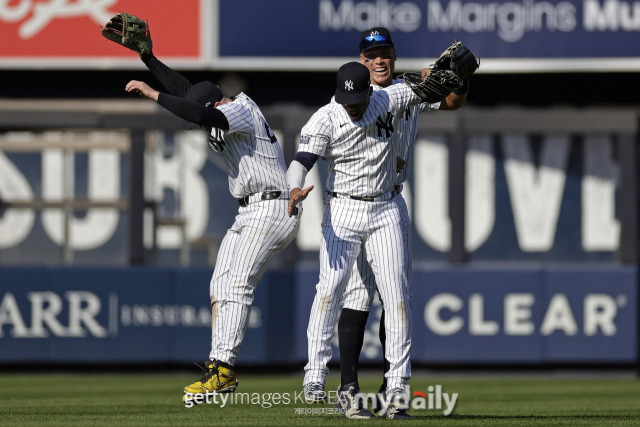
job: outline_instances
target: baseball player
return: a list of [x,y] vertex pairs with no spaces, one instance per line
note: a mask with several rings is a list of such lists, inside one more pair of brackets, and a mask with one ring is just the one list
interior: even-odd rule
[[[326,184],[325,208],[322,224],[323,238],[320,251],[320,277],[311,313],[324,312],[329,320],[320,325],[314,325],[315,319],[311,316],[309,330],[320,330],[321,340],[330,340],[342,297],[360,251],[365,250],[384,306],[395,308],[387,312],[385,324],[389,367],[386,392],[392,408],[387,415],[392,419],[398,410],[406,409],[407,398],[405,388],[410,375],[410,227],[406,206],[397,186],[397,159],[403,149],[393,135],[407,108],[425,101],[418,93],[434,79],[424,80],[415,89],[407,84],[400,84],[376,91],[370,88],[370,70],[361,63],[351,62],[342,66],[337,73],[337,87],[334,99],[316,112],[302,129],[297,154],[287,173],[287,180],[290,190],[289,210],[292,214],[297,204],[305,198],[312,187],[302,190],[306,174],[321,155],[329,162],[329,174]],[[358,385],[357,370],[341,351],[341,382],[335,404],[347,418],[372,418],[373,414],[366,409]],[[355,381],[347,383],[344,378],[355,378]]]
[[[164,64],[152,54],[150,37],[146,28],[143,49],[139,49],[140,43],[131,43],[135,48],[144,63],[169,93],[160,92],[141,81],[132,80],[126,86],[126,91],[136,93],[155,101],[174,114],[186,120],[190,128],[204,127],[209,133],[208,141],[211,148],[223,157],[229,177],[229,191],[238,200],[239,210],[234,223],[223,238],[210,284],[210,295],[212,311],[212,329],[211,350],[201,379],[185,387],[183,400],[188,400],[196,393],[229,392],[236,390],[238,382],[235,375],[234,364],[247,328],[255,289],[271,260],[294,239],[299,227],[299,212],[288,215],[288,191],[286,181],[286,166],[280,145],[260,110],[251,98],[242,92],[233,98],[225,98],[217,85],[207,81],[194,84]],[[135,18],[120,16],[118,23]],[[117,42],[123,37],[106,37]]]
[[[367,261],[365,251],[361,251],[347,286],[342,309],[338,323],[338,330],[341,355],[345,354],[351,361],[353,374],[351,380],[355,378],[359,355],[361,351],[368,313],[373,302],[376,285],[375,278]],[[322,328],[335,326],[325,311],[312,310],[308,333],[309,362],[305,367],[304,387],[306,400],[311,403],[323,402],[326,397],[324,386],[328,362],[332,354],[330,339],[323,339]],[[394,45],[388,30],[383,27],[374,27],[361,33],[360,42],[360,62],[369,69],[372,86],[376,91],[394,84],[402,83],[402,79],[392,79],[397,57]],[[401,149],[397,162],[397,176],[396,183],[401,189],[406,177],[406,164],[410,162],[417,131],[419,113],[424,111],[453,110],[460,108],[465,103],[469,86],[466,79],[464,86],[450,94],[439,103],[424,103],[408,107],[403,114],[403,120],[398,121],[393,137],[398,139]],[[385,314],[383,309],[379,331],[383,350],[383,359],[385,352]],[[394,418],[408,418],[406,411],[400,410],[394,414]],[[386,377],[377,393],[384,394],[387,386]],[[384,358],[384,372],[389,371],[389,362]],[[426,76],[430,72],[427,68],[421,73]]]

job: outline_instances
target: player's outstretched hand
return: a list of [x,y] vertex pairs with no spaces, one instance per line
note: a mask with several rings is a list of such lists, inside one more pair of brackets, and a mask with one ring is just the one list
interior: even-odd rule
[[315,187],[312,185],[303,190],[299,188],[293,188],[290,192],[290,201],[288,211],[289,216],[292,216],[292,212],[299,202],[303,201],[312,190]]
[[126,86],[125,90],[128,92],[133,92],[139,94],[139,95],[156,101],[158,100],[159,92],[150,87],[149,85],[142,81],[132,80]]

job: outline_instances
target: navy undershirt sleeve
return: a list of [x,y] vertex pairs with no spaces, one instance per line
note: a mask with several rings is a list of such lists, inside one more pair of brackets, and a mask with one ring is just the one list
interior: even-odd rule
[[294,159],[303,165],[307,171],[311,170],[311,169],[316,162],[319,156],[311,153],[305,152],[297,152],[295,157]]
[[229,123],[227,118],[219,109],[211,107],[207,108],[196,103],[177,96],[160,92],[157,102],[172,113],[188,121],[207,128],[217,128],[225,130],[229,130]]
[[191,82],[179,73],[167,66],[154,56],[153,53],[139,55],[141,59],[160,83],[166,88],[169,93],[176,96],[183,97],[189,90],[193,86]]

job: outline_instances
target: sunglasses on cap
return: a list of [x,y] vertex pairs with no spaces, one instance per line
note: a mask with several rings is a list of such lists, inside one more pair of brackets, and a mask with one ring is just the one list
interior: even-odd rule
[[367,49],[376,43],[388,42],[390,44],[392,43],[385,36],[377,34],[373,35],[371,35],[366,37],[361,40],[360,47],[361,51]]
[[386,37],[382,35],[377,34],[375,35],[371,35],[364,38],[365,41],[371,42],[375,41],[377,42],[386,41],[387,39]]

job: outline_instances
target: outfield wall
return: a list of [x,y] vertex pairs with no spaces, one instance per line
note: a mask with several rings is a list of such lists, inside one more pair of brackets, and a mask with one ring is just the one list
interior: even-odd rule
[[[634,364],[638,358],[638,324],[639,194],[638,111],[627,109],[571,109],[543,110],[507,107],[477,110],[469,107],[449,114],[427,114],[421,121],[404,191],[412,221],[413,293],[413,361],[425,364]],[[229,195],[227,177],[219,156],[209,150],[204,132],[181,132],[182,121],[147,102],[54,101],[31,102],[0,101],[0,362],[130,363],[134,362],[183,363],[208,357],[211,318],[207,287],[220,241],[237,212],[237,202]],[[273,262],[258,289],[249,328],[238,362],[246,364],[303,363],[306,358],[306,327],[316,280],[326,162],[319,162],[306,179],[317,187],[305,201],[301,228],[296,240]],[[288,161],[295,155],[298,132],[314,110],[284,105],[264,110]],[[378,305],[369,323],[362,356],[364,361],[381,359],[377,329]]]
[[[76,266],[125,267],[129,265],[192,266],[213,265],[217,247],[237,213],[238,205],[228,192],[228,178],[222,158],[208,147],[206,131],[181,131],[182,121],[152,103],[132,102],[0,102],[0,266]],[[638,124],[639,112],[629,109],[524,109],[506,108],[484,109],[465,108],[459,111],[422,114],[412,157],[408,157],[408,175],[402,191],[412,222],[412,254],[414,262],[552,262],[634,264],[638,261]],[[304,203],[304,212],[296,241],[288,249],[288,265],[319,259],[324,188],[328,164],[321,159],[306,177],[306,184],[316,186]],[[299,131],[315,110],[295,105],[284,105],[263,110],[289,162],[295,156]]]
[[[414,267],[412,295],[412,361],[421,364],[595,364],[633,364],[637,359],[638,313],[637,268],[630,267],[543,265],[468,265],[456,267],[424,264]],[[0,272],[0,363],[46,362],[76,363],[180,363],[208,358],[210,344],[209,269],[136,267],[128,268],[2,268]],[[294,269],[272,269],[263,278],[256,292],[248,331],[238,359],[239,364],[303,363],[306,359],[306,326],[318,276],[318,265],[309,262]],[[380,306],[376,305],[368,322],[361,361],[381,360],[381,349],[377,335]],[[334,360],[337,355],[337,337],[334,337]]]

